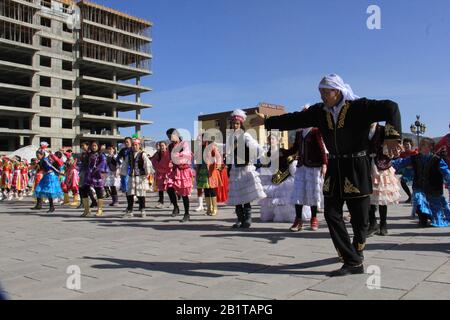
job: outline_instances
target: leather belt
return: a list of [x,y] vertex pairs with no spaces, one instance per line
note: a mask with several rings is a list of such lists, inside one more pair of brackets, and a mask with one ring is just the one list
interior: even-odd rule
[[330,159],[341,159],[358,158],[367,156],[367,151],[362,151],[360,152],[351,154],[347,154],[337,155],[329,154],[328,157]]

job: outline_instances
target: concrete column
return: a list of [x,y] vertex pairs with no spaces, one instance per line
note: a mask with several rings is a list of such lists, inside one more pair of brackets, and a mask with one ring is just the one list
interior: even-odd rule
[[[142,119],[141,114],[141,109],[137,109],[136,112],[136,120],[140,120]],[[141,136],[141,125],[136,125],[135,128],[136,133],[140,136]],[[141,103],[141,93],[139,92],[137,93],[136,94],[136,103]],[[136,79],[136,85],[139,86],[141,85],[141,78],[139,75]]]
[[79,44],[80,36],[80,30],[74,30],[73,35],[75,42],[74,49],[73,47],[74,53],[74,71],[76,79],[74,85],[75,100],[73,104],[73,109],[75,118],[73,124],[74,139],[73,140],[73,151],[78,153],[80,150],[80,140],[79,135],[81,134],[81,130],[79,116],[81,114],[80,103],[79,96],[80,98],[80,86],[79,82],[80,76],[79,60],[81,55],[80,52],[80,42]]
[[[117,125],[116,123],[112,123],[111,126],[113,135],[118,135],[118,130]],[[115,118],[119,117],[118,116],[117,108],[115,105],[112,109],[112,116]],[[116,100],[118,99],[117,91],[116,87],[113,87],[113,99]],[[116,70],[114,70],[113,75],[113,81],[116,82],[117,82],[117,75]]]

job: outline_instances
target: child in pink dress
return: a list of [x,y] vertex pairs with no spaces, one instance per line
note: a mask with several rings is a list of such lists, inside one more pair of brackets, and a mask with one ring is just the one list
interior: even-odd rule
[[188,142],[182,140],[177,130],[172,128],[167,131],[166,133],[171,142],[169,146],[169,150],[173,167],[173,168],[169,175],[170,180],[168,186],[168,193],[171,201],[174,206],[172,216],[179,214],[179,208],[177,202],[177,194],[182,197],[184,207],[185,211],[184,216],[181,222],[186,222],[190,220],[189,207],[189,195],[191,194],[193,186],[193,176],[191,168],[191,164],[193,156]]
[[169,176],[172,170],[172,165],[169,151],[166,142],[162,141],[158,143],[158,150],[150,159],[156,172],[155,174],[155,178],[159,196],[158,204],[155,207],[159,209],[164,207],[164,192],[168,190],[168,186],[171,181]]

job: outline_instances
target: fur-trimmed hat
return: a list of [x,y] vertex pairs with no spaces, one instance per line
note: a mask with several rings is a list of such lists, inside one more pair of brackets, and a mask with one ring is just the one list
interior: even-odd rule
[[231,120],[233,121],[237,120],[241,122],[242,124],[246,121],[247,117],[246,113],[242,110],[240,109],[235,109],[231,115]]

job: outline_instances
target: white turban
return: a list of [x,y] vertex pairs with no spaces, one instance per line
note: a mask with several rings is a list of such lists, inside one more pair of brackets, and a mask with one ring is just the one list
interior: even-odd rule
[[334,74],[330,74],[332,75],[325,76],[321,81],[319,85],[319,89],[335,89],[340,90],[344,98],[344,100],[351,101],[359,99],[360,97],[354,94],[352,89],[349,85],[344,83],[343,79],[338,75]]

